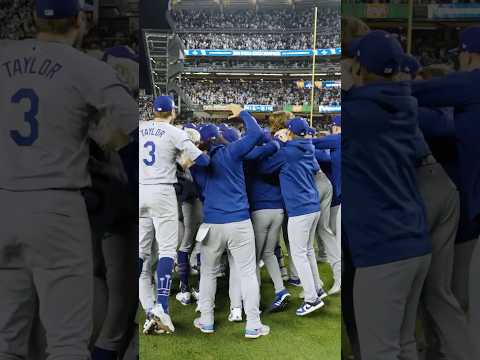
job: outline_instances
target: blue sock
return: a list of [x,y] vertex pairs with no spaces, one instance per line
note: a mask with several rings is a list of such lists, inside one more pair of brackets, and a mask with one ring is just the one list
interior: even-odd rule
[[189,269],[190,271],[188,252],[179,251],[177,252],[178,260],[178,271],[180,279],[180,288],[181,292],[185,292],[188,291],[189,284],[188,283]]
[[172,276],[173,266],[174,262],[172,258],[167,257],[163,257],[159,259],[157,267],[158,288],[157,293],[157,304],[161,304],[166,314],[169,310],[168,305],[168,299],[170,294],[170,290],[172,281]]
[[142,273],[144,260],[141,258],[139,258],[138,261],[138,277],[136,278],[139,278],[141,274]]
[[96,347],[94,347],[94,349],[92,353],[92,360],[117,360],[117,353],[114,351],[107,350]]
[[200,253],[197,253],[196,257],[197,261],[197,265],[200,270],[201,267],[201,260]]

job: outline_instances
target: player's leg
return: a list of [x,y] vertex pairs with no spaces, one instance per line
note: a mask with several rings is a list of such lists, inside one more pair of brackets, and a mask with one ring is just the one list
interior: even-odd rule
[[308,248],[311,240],[312,228],[318,220],[318,212],[305,215],[290,217],[288,223],[288,231],[292,256],[296,268],[304,291],[304,296],[305,302],[297,311],[297,315],[303,316],[321,308],[324,304],[318,295],[317,289],[308,254]]
[[291,249],[289,240],[288,229],[288,215],[285,215],[283,224],[282,225],[282,232],[284,241],[288,252],[289,258],[289,273],[290,275],[288,280],[287,281],[288,284],[296,286],[301,286],[300,280],[298,276],[297,270],[295,267],[294,261],[293,261]]
[[138,296],[137,292],[133,288],[124,285],[136,282],[136,263],[132,261],[133,257],[130,255],[135,252],[136,240],[138,237],[138,225],[136,224],[127,224],[121,228],[119,232],[115,234],[110,234],[103,239],[103,251],[106,269],[106,280],[108,291],[108,305],[104,322],[99,336],[96,342],[92,360],[96,360],[96,353],[107,354],[97,358],[101,359],[107,359],[109,355],[114,360],[122,350],[135,313]]
[[275,209],[269,211],[271,219],[263,254],[263,260],[274,285],[275,293],[275,298],[270,308],[270,311],[276,311],[284,309],[287,303],[287,299],[290,295],[284,285],[282,276],[279,264],[275,255],[275,251],[278,245],[282,225],[284,216],[284,212],[283,209]]
[[341,205],[336,205],[331,208],[330,217],[330,228],[333,232],[335,236],[335,243],[329,249],[329,256],[330,260],[329,262],[331,265],[333,273],[334,283],[332,287],[329,291],[329,294],[332,295],[339,293],[341,290],[342,273],[341,260]]
[[318,227],[318,223],[322,215],[318,213],[317,214],[310,230],[309,239],[307,247],[307,255],[314,281],[316,291],[322,300],[327,295],[323,288],[324,284],[320,276],[318,268],[314,246],[315,237]]
[[[418,298],[429,266],[430,256],[425,256],[382,265],[355,269],[355,275],[353,291],[356,324],[358,331],[360,350],[362,359],[381,360],[414,359],[418,358],[400,357],[402,350],[401,339],[405,340],[410,331],[410,339],[415,336],[415,328],[404,328],[405,314],[411,315],[411,311],[417,312],[418,300],[415,304],[415,299]],[[415,339],[413,338],[413,344],[415,348]],[[412,290],[413,285],[418,286]]]
[[417,177],[420,191],[424,200],[430,231],[432,246],[432,260],[423,291],[421,302],[422,310],[425,315],[423,319],[424,330],[427,341],[427,359],[468,359],[471,346],[468,340],[467,320],[466,315],[452,292],[452,278],[454,255],[454,245],[457,231],[460,212],[460,206],[458,192],[440,165],[434,164],[417,169]]
[[[478,335],[480,332],[480,286],[478,276],[480,273],[480,236],[476,242],[471,261],[470,266],[469,289],[469,317],[468,319],[470,328],[470,332],[472,339],[478,339]],[[474,341],[474,353],[472,358],[480,358],[480,345],[478,341]]]
[[259,302],[260,298],[260,293],[257,279],[255,249],[255,241],[253,227],[250,220],[240,222],[225,224],[223,228],[224,232],[224,236],[228,239],[228,247],[233,257],[239,273],[242,292],[242,297],[244,301],[244,306],[247,319],[245,336],[255,338],[269,333],[269,328],[263,325],[260,320]]
[[259,286],[261,286],[261,280],[259,262],[262,260],[267,238],[268,231],[270,227],[271,218],[270,213],[266,210],[259,210],[251,213],[251,219],[254,231],[255,238],[256,254],[257,271],[257,275]]
[[[35,254],[32,258],[32,271],[34,284],[36,288],[39,302],[39,311],[40,319],[46,331],[48,359],[63,360],[83,360],[90,357],[88,348],[92,333],[93,313],[93,269],[90,227],[83,198],[76,192],[55,192],[58,199],[64,199],[59,203],[55,204],[55,214],[49,213],[43,213],[31,219],[33,224],[37,224],[38,235],[43,241],[35,243],[32,248]],[[51,194],[44,194],[47,199]]]
[[[35,301],[35,294],[30,272],[24,267],[11,266],[3,261],[0,266],[0,287],[1,291],[0,302],[0,341],[0,360],[9,360],[26,359],[29,352],[29,340],[34,314],[36,308]],[[0,245],[0,253],[4,254],[8,247],[6,239],[2,237]],[[1,259],[6,259],[3,255]]]
[[219,224],[205,224],[201,226],[209,228],[208,232],[203,240],[200,248],[201,258],[201,269],[199,307],[201,314],[200,318],[194,320],[194,326],[198,328],[203,332],[210,333],[214,331],[214,305],[217,283],[217,277],[220,266],[223,253],[226,247],[226,239],[224,235],[223,225]]
[[177,253],[177,269],[180,280],[180,292],[176,295],[176,299],[183,305],[187,305],[191,303],[191,295],[189,287],[189,280],[190,270],[189,255],[192,248],[195,234],[196,231],[194,217],[194,205],[188,202],[182,203],[183,223],[183,234],[179,234],[181,241]]
[[230,312],[228,318],[229,321],[233,322],[242,321],[242,310],[243,312],[242,297],[239,273],[238,268],[232,255],[230,251],[228,251],[228,257],[230,273],[229,274],[229,288],[230,308]]

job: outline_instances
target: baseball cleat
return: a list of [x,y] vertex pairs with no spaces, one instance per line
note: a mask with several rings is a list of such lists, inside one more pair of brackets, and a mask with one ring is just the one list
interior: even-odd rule
[[297,279],[289,278],[287,281],[288,284],[291,285],[299,287],[301,286],[301,282],[300,279]]
[[192,287],[191,289],[191,293],[194,299],[197,301],[199,300],[199,292],[196,288]]
[[291,296],[286,289],[284,289],[276,294],[276,296],[270,307],[269,312],[276,312],[281,311],[285,309],[288,303],[287,298]]
[[190,271],[191,275],[197,275],[199,274],[199,270],[200,270],[198,266],[196,265],[192,266],[191,265]]
[[286,267],[282,267],[280,268],[282,279],[282,280],[286,281],[290,278],[289,277],[288,271]]
[[176,300],[178,300],[182,305],[186,306],[192,303],[191,294],[190,292],[180,292],[176,294]]
[[324,290],[323,288],[320,288],[317,293],[320,299],[321,300],[325,299],[328,295]]
[[245,337],[253,339],[258,338],[261,336],[265,336],[269,334],[270,332],[270,327],[266,325],[262,325],[262,327],[257,329],[246,329],[245,332]]
[[169,314],[165,313],[162,306],[163,305],[157,304],[152,311],[152,313],[153,317],[156,322],[156,326],[157,330],[161,331],[162,330],[166,332],[167,333],[173,333],[175,329],[170,317]]
[[301,307],[296,310],[296,315],[299,316],[304,316],[309,314],[315,311],[320,309],[325,305],[323,301],[319,298],[315,301],[316,302],[310,303],[305,302]]
[[230,313],[228,317],[228,320],[231,322],[241,322],[242,320],[242,309],[240,308],[231,308]]
[[214,333],[214,326],[213,324],[207,325],[208,324],[203,324],[200,322],[200,318],[196,318],[193,323],[195,327],[201,331],[203,333]]
[[143,334],[147,335],[152,333],[154,330],[156,325],[156,321],[152,318],[147,318],[143,326]]
[[335,281],[331,289],[329,290],[328,295],[335,295],[341,292],[341,282],[339,281]]

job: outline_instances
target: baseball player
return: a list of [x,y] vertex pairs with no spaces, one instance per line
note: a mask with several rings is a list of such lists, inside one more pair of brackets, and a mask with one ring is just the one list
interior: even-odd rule
[[179,225],[177,200],[173,184],[177,183],[176,172],[176,160],[181,151],[185,154],[186,158],[185,168],[193,162],[200,166],[208,166],[209,158],[200,151],[192,142],[184,131],[172,125],[176,115],[173,100],[167,96],[158,96],[154,102],[154,119],[150,121],[141,121],[139,129],[139,163],[140,169],[139,184],[139,266],[143,269],[143,261],[150,256],[153,241],[157,242],[158,250],[157,281],[157,292],[156,303],[151,312],[157,323],[158,328],[169,333],[174,332],[174,327],[169,314],[168,300],[172,279],[172,271],[178,243],[178,233]]
[[[327,182],[317,178],[317,187],[322,195],[322,199],[326,197],[325,193],[331,195],[322,201],[322,212],[329,213],[328,224],[320,224],[318,229],[319,237],[323,242],[328,262],[332,269],[334,283],[329,292],[330,295],[339,293],[341,289],[341,279],[342,275],[341,268],[341,241],[340,218],[338,217],[340,210],[340,203],[341,159],[341,136],[339,133],[311,140],[316,148],[317,159],[320,163],[326,154],[321,150],[329,150],[328,157],[330,161],[331,174],[329,179],[332,179],[331,184],[321,185]],[[339,127],[341,123],[340,116],[334,118],[334,127]],[[324,203],[327,203],[330,208],[326,209]],[[325,189],[322,194],[321,188]]]
[[[83,24],[78,0],[53,1],[37,0],[35,11],[38,34],[35,40],[3,41],[0,56],[0,92],[2,117],[0,141],[2,170],[0,177],[0,205],[5,216],[0,239],[0,286],[2,290],[0,324],[0,359],[26,358],[32,320],[37,310],[46,333],[47,351],[51,359],[90,359],[88,346],[91,334],[93,301],[93,272],[90,227],[81,190],[90,186],[90,177],[87,168],[89,153],[88,130],[91,125],[96,125],[96,141],[106,149],[118,149],[128,143],[128,136],[137,126],[138,111],[135,102],[109,66],[76,50],[72,47],[83,35]],[[29,226],[25,226],[23,219],[28,219]]]
[[[471,352],[471,347],[468,333],[466,315],[454,295],[451,287],[452,279],[455,241],[460,213],[460,203],[457,189],[441,165],[438,163],[424,137],[439,132],[442,124],[451,124],[453,120],[453,112],[448,109],[442,109],[419,107],[418,112],[418,120],[421,131],[418,132],[417,159],[417,179],[418,187],[424,201],[432,246],[432,259],[430,267],[425,283],[421,299],[422,321],[427,343],[426,359],[437,359],[443,357],[461,359],[469,359]],[[408,80],[415,80],[416,73],[420,67],[416,59],[408,55],[403,62],[400,75]],[[452,125],[451,130],[455,132]]]
[[259,166],[259,171],[268,174],[279,170],[280,186],[283,199],[288,215],[288,235],[292,257],[304,290],[304,304],[295,312],[299,316],[305,316],[323,307],[325,303],[321,300],[327,295],[323,290],[313,246],[315,232],[320,216],[320,198],[315,183],[314,177],[320,168],[314,156],[314,148],[310,139],[304,138],[313,131],[308,125],[304,118],[294,118],[288,122],[289,135],[290,140],[282,147],[278,153],[264,160]]
[[427,222],[422,199],[417,188],[415,167],[416,159],[415,136],[417,132],[417,103],[410,95],[409,84],[391,81],[399,71],[404,55],[402,48],[396,39],[386,32],[377,30],[367,34],[356,44],[355,57],[352,69],[354,86],[344,97],[342,112],[342,122],[348,124],[342,130],[342,145],[343,199],[349,199],[342,212],[342,235],[355,267],[353,294],[355,318],[359,336],[361,357],[370,360],[417,359],[415,327],[420,296],[430,263],[431,244],[428,235]]
[[240,278],[242,297],[247,318],[245,332],[245,338],[256,338],[269,334],[270,328],[260,322],[259,301],[260,295],[256,271],[255,246],[254,234],[250,216],[243,169],[243,162],[247,154],[253,149],[263,136],[263,132],[254,118],[240,107],[235,105],[228,106],[235,117],[240,116],[245,126],[246,130],[243,138],[230,144],[226,144],[215,126],[205,126],[200,129],[203,145],[208,149],[211,159],[211,163],[207,171],[203,173],[204,178],[198,180],[203,183],[204,209],[204,221],[197,236],[197,241],[202,241],[201,254],[201,270],[199,306],[202,316],[194,320],[194,326],[206,333],[214,333],[214,301],[216,289],[216,280],[222,254],[226,248],[232,256]]
[[[431,107],[454,107],[454,120],[458,152],[460,179],[458,185],[460,192],[460,197],[465,216],[460,226],[459,232],[464,232],[469,227],[474,229],[468,234],[470,239],[461,245],[457,245],[457,250],[467,249],[461,253],[466,257],[460,260],[464,264],[470,264],[470,275],[464,279],[465,283],[456,286],[469,290],[461,291],[468,294],[468,318],[473,344],[475,348],[472,358],[478,358],[480,354],[480,346],[476,340],[480,329],[480,288],[476,275],[480,270],[480,246],[478,246],[478,233],[475,229],[480,221],[480,164],[477,160],[480,156],[480,151],[477,143],[480,132],[480,126],[477,120],[480,101],[478,88],[480,73],[480,27],[474,26],[464,30],[460,35],[459,58],[460,72],[450,74],[442,78],[438,78],[425,81],[417,81],[412,83],[412,91],[420,106]],[[456,279],[462,281],[461,277]]]

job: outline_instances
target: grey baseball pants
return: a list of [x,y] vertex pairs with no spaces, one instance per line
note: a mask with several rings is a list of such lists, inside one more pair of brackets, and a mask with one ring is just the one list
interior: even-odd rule
[[255,237],[256,247],[256,257],[257,263],[261,260],[263,260],[266,268],[274,284],[275,292],[278,293],[284,289],[283,281],[280,270],[279,264],[274,252],[277,245],[280,239],[280,233],[282,226],[284,215],[284,209],[264,209],[262,210],[255,211],[251,214]]
[[418,359],[415,335],[417,312],[423,285],[429,269],[431,255],[419,257],[382,265],[360,268],[356,269],[353,292],[356,323],[358,331],[361,355],[362,359],[375,360],[414,360]]
[[244,307],[247,319],[246,326],[247,329],[256,329],[261,327],[259,304],[260,293],[257,279],[256,268],[255,243],[253,227],[250,219],[234,223],[220,224],[204,224],[204,226],[209,226],[209,230],[201,246],[201,267],[199,307],[201,312],[201,322],[205,324],[214,324],[214,304],[217,282],[217,277],[223,252],[227,249],[230,253],[232,257],[240,279],[242,298],[244,302]]
[[288,234],[292,258],[304,291],[305,302],[313,302],[317,300],[318,296],[318,292],[322,285],[318,270],[317,262],[313,245],[315,237],[315,233],[320,217],[320,212],[313,213],[299,216],[289,217],[288,222]]
[[460,205],[458,191],[441,166],[437,162],[417,168],[417,183],[425,204],[432,244],[432,256],[421,299],[421,312],[427,344],[426,360],[470,360],[471,346],[468,334],[466,315],[452,291],[452,281],[455,241],[460,213]]

